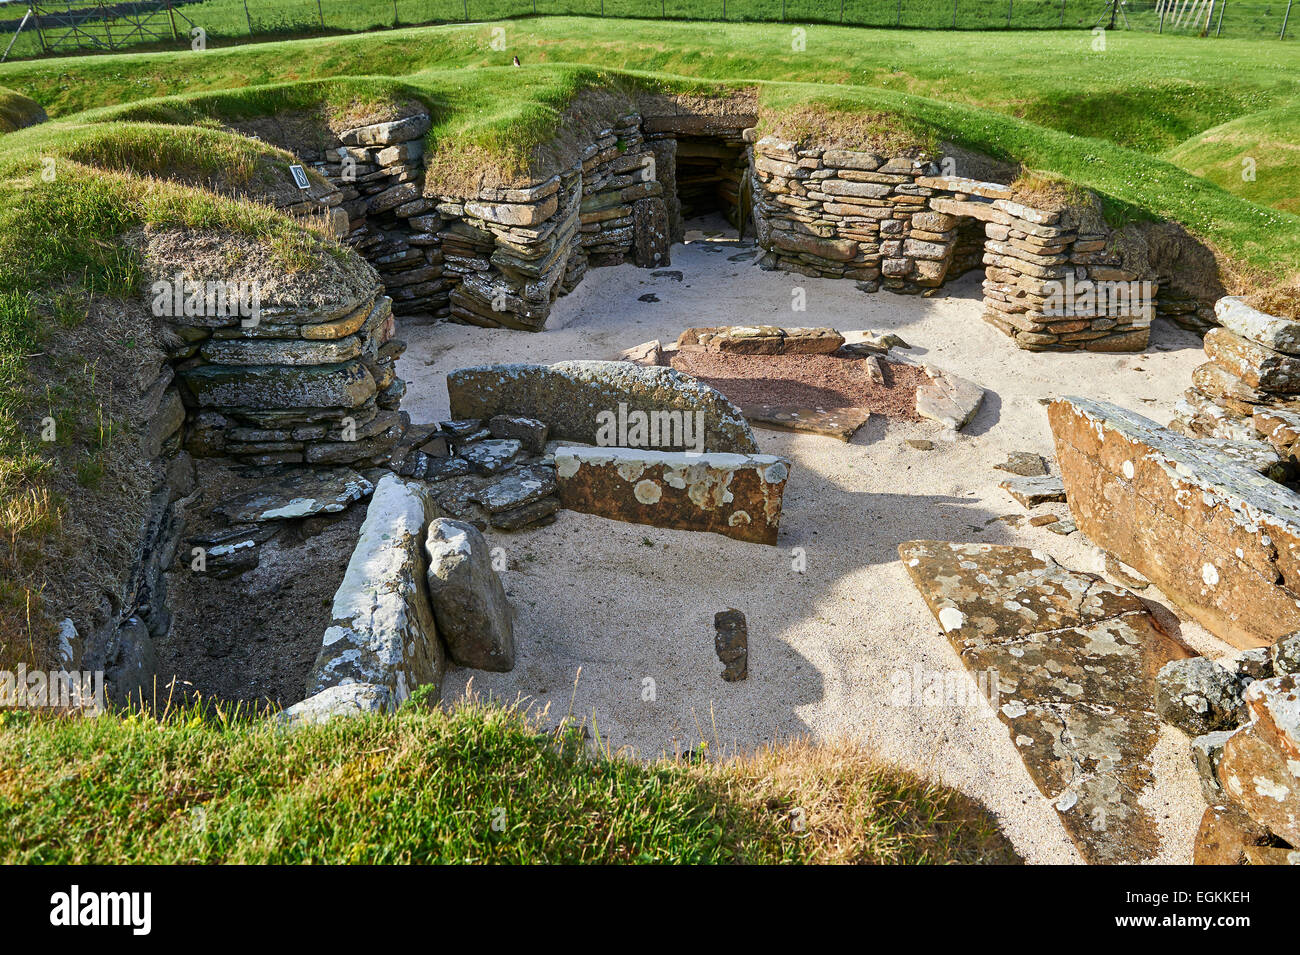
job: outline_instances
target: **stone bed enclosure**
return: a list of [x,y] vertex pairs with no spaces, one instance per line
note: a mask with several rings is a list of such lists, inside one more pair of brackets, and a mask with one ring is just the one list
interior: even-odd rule
[[[939,175],[938,158],[798,146],[754,131],[756,116],[627,113],[600,130],[572,167],[536,183],[460,196],[429,194],[423,161],[428,115],[414,114],[349,130],[300,156],[320,174],[289,212],[318,218],[373,266],[366,283],[311,306],[263,301],[261,322],[171,315],[168,359],[150,388],[142,456],[161,465],[137,565],[111,620],[84,636],[64,624],[65,665],[105,670],[119,698],[146,689],[155,671],[152,643],[169,632],[168,575],[198,548],[212,572],[236,575],[250,569],[275,529],[370,502],[301,701],[281,716],[290,723],[391,708],[422,687],[437,688],[446,664],[505,671],[515,665],[512,617],[483,531],[513,531],[550,521],[561,507],[628,521],[719,533],[756,544],[776,544],[790,461],[760,453],[745,415],[720,393],[656,360],[463,367],[448,376],[451,420],[420,424],[401,411],[399,321],[443,321],[541,332],[554,302],[596,265],[668,266],[685,217],[716,209],[757,236],[762,267],[853,280],[866,292],[924,293],[982,265],[984,318],[1027,350],[1141,351],[1157,312],[1192,327],[1218,324],[1205,338],[1206,357],[1171,429],[1088,398],[1060,399],[1049,410],[1065,498],[1082,533],[1155,583],[1190,616],[1233,646],[1264,651],[1270,666],[1221,732],[1242,734],[1236,744],[1199,741],[1212,779],[1240,810],[1208,812],[1206,825],[1256,850],[1296,837],[1300,732],[1287,639],[1300,630],[1300,517],[1291,483],[1300,464],[1300,325],[1254,311],[1236,298],[1207,303],[1186,294],[1174,276],[1130,270],[1114,235],[1084,208],[1035,208],[1018,201],[1008,185]],[[598,413],[615,409],[701,417],[704,453],[610,446],[594,431]],[[1106,791],[1041,781],[1088,859],[1114,862],[1150,829],[1130,802],[1109,835],[1072,825],[1067,797],[1104,803],[1145,783],[1126,779]],[[204,505],[225,522],[198,535],[188,525],[196,500],[194,470],[208,458],[262,471],[271,490]],[[936,542],[909,542],[909,570],[956,647],[977,646],[952,620],[968,613],[923,570],[954,561]],[[1059,315],[1050,302],[1061,284],[1144,282],[1158,291],[1130,309],[1073,304]],[[934,418],[959,429],[978,408],[979,388],[924,365]],[[684,331],[790,344],[836,332],[763,328]],[[1159,690],[1114,702],[1142,726],[1141,754],[1149,753]],[[1089,584],[1033,555],[1032,572],[1064,593]],[[1144,634],[1152,628],[1136,602],[1115,593],[1116,619]],[[1283,808],[1260,804],[1240,778],[1250,771],[1265,775]],[[1187,663],[1162,640],[1158,651],[1119,663],[1126,668]],[[1088,634],[1109,621],[1067,619],[1059,629]],[[1056,713],[1073,702],[1061,695],[1031,704]],[[1015,733],[1037,733],[1019,712],[1006,720]],[[1071,726],[1083,746],[1090,728]]]

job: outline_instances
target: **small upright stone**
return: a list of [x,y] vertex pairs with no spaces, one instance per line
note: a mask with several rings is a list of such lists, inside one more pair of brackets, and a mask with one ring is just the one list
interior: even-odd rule
[[502,584],[492,565],[487,542],[476,528],[465,522],[436,517],[430,524],[425,547],[428,558],[427,582],[434,616],[451,658],[458,666],[500,672],[514,669],[515,649],[510,608]]
[[714,622],[715,632],[715,651],[724,668],[721,675],[723,680],[729,682],[744,681],[748,676],[747,641],[747,625],[745,615],[740,611],[733,608],[715,614]]

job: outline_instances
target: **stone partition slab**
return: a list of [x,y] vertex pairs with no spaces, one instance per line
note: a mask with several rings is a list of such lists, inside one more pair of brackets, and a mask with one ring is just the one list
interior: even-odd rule
[[1245,648],[1269,645],[1300,628],[1300,510],[1294,494],[1263,476],[1137,414],[1103,402],[1069,396],[1055,401],[1048,410],[1068,502],[1077,525],[1092,541],[1142,573],[1209,630],[1235,646]]
[[325,633],[322,647],[308,679],[307,693],[310,697],[330,687],[348,684],[370,684],[385,688],[397,705],[417,687],[428,684],[439,686],[445,667],[445,654],[427,593],[424,539],[433,509],[425,485],[389,474],[382,478],[376,487],[343,581],[334,597],[331,624]]
[[555,452],[557,480],[561,504],[569,509],[622,521],[671,528],[713,532],[745,541],[774,545],[777,541],[783,492],[789,471],[789,461],[772,455],[711,453],[700,455],[629,448],[560,447]]
[[759,451],[753,435],[742,413],[723,395],[698,380],[666,367],[644,367],[617,361],[567,361],[552,365],[528,364],[485,365],[455,370],[446,376],[451,412],[454,419],[488,419],[501,414],[535,418],[547,424],[552,438],[591,444],[640,444],[635,433],[640,420],[655,431],[673,415],[677,426],[703,424],[703,447],[691,442],[672,440],[646,433],[645,443],[657,447],[747,454]]

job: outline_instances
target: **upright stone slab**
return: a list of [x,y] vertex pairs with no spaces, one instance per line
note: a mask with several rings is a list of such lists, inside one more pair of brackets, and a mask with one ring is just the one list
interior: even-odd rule
[[307,692],[310,697],[331,686],[359,683],[387,688],[395,705],[405,699],[416,687],[428,684],[439,686],[446,659],[426,590],[423,544],[431,507],[425,485],[388,474],[378,482],[343,580],[334,597],[331,623],[324,634],[323,645],[308,679]]
[[972,673],[995,673],[998,696],[993,703],[1037,787],[1052,801],[1064,826],[1085,859],[1093,863],[1129,863],[1151,858],[1160,847],[1156,821],[1143,803],[1153,784],[1151,756],[1161,728],[1155,709],[1154,676],[1167,661],[1187,655],[1184,648],[1161,631],[1140,598],[1094,575],[1066,570],[1044,554],[1019,547],[920,540],[903,543],[898,550],[905,567],[963,663]]
[[[593,444],[607,443],[609,422],[613,420],[615,433],[631,434],[626,443],[638,444],[634,433],[639,421],[651,428],[657,420],[673,422],[679,432],[687,413],[693,426],[696,412],[703,425],[703,451],[748,454],[759,450],[743,414],[724,396],[699,380],[666,367],[646,367],[618,361],[567,361],[552,365],[528,364],[485,365],[459,369],[446,375],[452,417],[459,419],[488,419],[501,414],[531,417],[548,424],[550,438]],[[690,444],[674,444],[671,436],[664,442],[647,441],[652,446],[691,449]]]
[[650,197],[633,202],[633,209],[634,261],[639,268],[662,268],[671,264],[669,224],[665,201],[659,197]]
[[767,544],[776,544],[784,486],[789,472],[789,462],[773,455],[713,453],[696,455],[629,448],[597,448],[561,447],[554,452],[560,501],[565,508],[623,521],[687,530],[710,531],[741,540]]
[[1104,402],[1072,397],[1057,399],[1048,409],[1058,461],[1073,518],[1088,538],[1140,572],[1214,634],[1244,649],[1268,645],[1300,628],[1300,506],[1294,493],[1265,477],[1139,415]]

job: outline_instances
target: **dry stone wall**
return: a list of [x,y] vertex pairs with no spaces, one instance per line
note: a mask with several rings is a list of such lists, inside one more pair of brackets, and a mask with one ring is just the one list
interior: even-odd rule
[[[682,214],[712,204],[743,229],[752,221],[768,268],[858,281],[866,289],[922,294],[973,268],[984,267],[985,318],[1026,350],[1143,350],[1158,303],[1154,278],[1126,265],[1107,226],[1076,208],[1037,208],[1018,201],[1008,185],[939,175],[938,157],[804,146],[772,136],[755,139],[754,116],[641,115],[633,111],[598,132],[573,165],[543,180],[509,188],[488,188],[470,197],[441,194],[424,177],[422,140],[430,121],[422,114],[345,131],[317,160],[317,167],[339,187],[348,240],[379,269],[397,316],[540,331],[557,297],[574,289],[590,267],[629,263],[652,269],[670,264],[669,246],[683,237]],[[1163,312],[1185,324],[1205,325],[1203,303],[1172,292]]]
[[[1108,251],[1109,234],[1079,232],[1069,212],[1035,209],[1013,200],[1009,186],[939,175],[930,157],[884,156],[872,152],[802,147],[770,136],[758,140],[753,147],[754,215],[766,266],[817,276],[856,279],[866,288],[913,293],[935,288],[979,262],[987,268],[984,289],[985,319],[1012,337],[1020,347],[1032,350],[1141,350],[1148,344],[1151,298],[1136,298],[1129,286],[1141,277],[1122,267],[1118,254]],[[971,235],[970,222],[983,224],[982,252]],[[1121,302],[1108,293],[1118,287],[1124,292]]]

